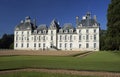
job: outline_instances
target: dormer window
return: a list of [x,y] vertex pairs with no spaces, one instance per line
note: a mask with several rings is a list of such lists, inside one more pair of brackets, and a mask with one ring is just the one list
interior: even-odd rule
[[37,30],[34,30],[34,33],[37,33]]
[[73,29],[69,29],[71,30],[68,32],[73,33]]
[[46,34],[46,30],[43,30],[43,33]]
[[41,34],[41,31],[39,31],[38,34]]
[[68,30],[65,30],[65,33],[68,33]]

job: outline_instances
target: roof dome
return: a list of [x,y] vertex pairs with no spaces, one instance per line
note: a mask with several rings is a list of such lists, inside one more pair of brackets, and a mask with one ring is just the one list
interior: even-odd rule
[[64,23],[63,30],[75,29],[74,28],[71,23],[66,23],[65,25]]
[[47,30],[47,25],[46,24],[42,24],[38,26],[37,30],[40,31]]

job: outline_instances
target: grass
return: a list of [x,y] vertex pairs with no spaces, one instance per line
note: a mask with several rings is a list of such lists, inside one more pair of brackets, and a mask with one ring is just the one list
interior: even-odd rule
[[0,57],[0,70],[19,69],[17,68],[40,68],[57,69],[67,69],[78,70],[82,70],[99,71],[107,71],[116,72],[120,72],[120,52],[96,52],[94,53],[89,55],[85,57],[63,57],[57,56],[59,57],[55,56],[10,56]]
[[[69,75],[68,74],[57,74],[57,73],[43,73],[43,72],[19,72],[19,73],[1,74],[0,77],[93,77],[93,76],[79,76],[79,75],[70,75],[70,74]],[[95,77],[95,76],[94,77]]]

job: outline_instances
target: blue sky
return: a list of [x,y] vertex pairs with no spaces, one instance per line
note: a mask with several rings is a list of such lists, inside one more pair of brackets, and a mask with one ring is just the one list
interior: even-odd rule
[[110,0],[0,0],[0,36],[1,36],[5,33],[6,33],[10,34],[13,33],[15,26],[22,20],[27,16],[30,16],[33,20],[35,17],[37,21],[37,25],[43,24],[47,24],[49,27],[50,22],[55,18],[59,21],[61,26],[63,26],[64,23],[72,23],[75,27],[75,17],[78,16],[80,17],[80,20],[84,14],[85,15],[88,11],[89,12],[93,15],[97,15],[97,19],[100,24],[102,29],[106,29],[107,20],[106,18],[108,5],[110,2]]

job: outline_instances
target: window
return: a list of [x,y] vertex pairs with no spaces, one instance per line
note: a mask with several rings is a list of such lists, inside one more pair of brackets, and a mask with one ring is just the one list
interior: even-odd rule
[[27,49],[29,47],[29,43],[27,43]]
[[89,35],[86,35],[86,40],[89,40]]
[[16,36],[16,42],[18,40],[18,36]]
[[94,48],[96,48],[96,43],[94,43]]
[[16,32],[16,36],[18,33],[19,32]]
[[67,35],[65,35],[65,40],[67,40]]
[[29,41],[29,37],[27,37],[27,41]]
[[72,48],[72,43],[70,43],[70,48]]
[[79,44],[79,48],[81,48],[81,44]]
[[70,35],[70,41],[72,41],[72,35]]
[[53,40],[53,36],[51,36],[51,40]]
[[22,42],[23,40],[23,35],[22,37]]
[[36,41],[36,36],[34,36],[34,41]]
[[89,30],[86,30],[86,33],[89,33]]
[[67,43],[65,43],[65,48],[67,48]]
[[96,40],[96,35],[94,35],[94,40]]
[[96,33],[96,29],[94,29],[94,33]]
[[43,48],[45,48],[45,43],[43,43]]
[[39,36],[39,42],[41,40],[41,36]]
[[16,47],[18,47],[18,44],[16,42]]
[[62,36],[60,34],[60,40],[62,40]]
[[79,30],[79,33],[81,33],[81,30]]
[[86,48],[89,48],[89,44],[87,42],[86,44]]
[[39,42],[39,47],[41,47],[41,44]]
[[34,43],[34,47],[36,47],[36,43]]
[[45,36],[43,36],[43,41],[45,41]]
[[29,31],[27,31],[27,35],[29,35]]
[[79,40],[81,40],[81,35],[79,35]]
[[24,33],[23,31],[22,34]]
[[60,49],[62,46],[61,42],[59,45]]
[[51,31],[51,34],[53,34],[53,31]]
[[21,47],[23,47],[23,43],[22,42]]

